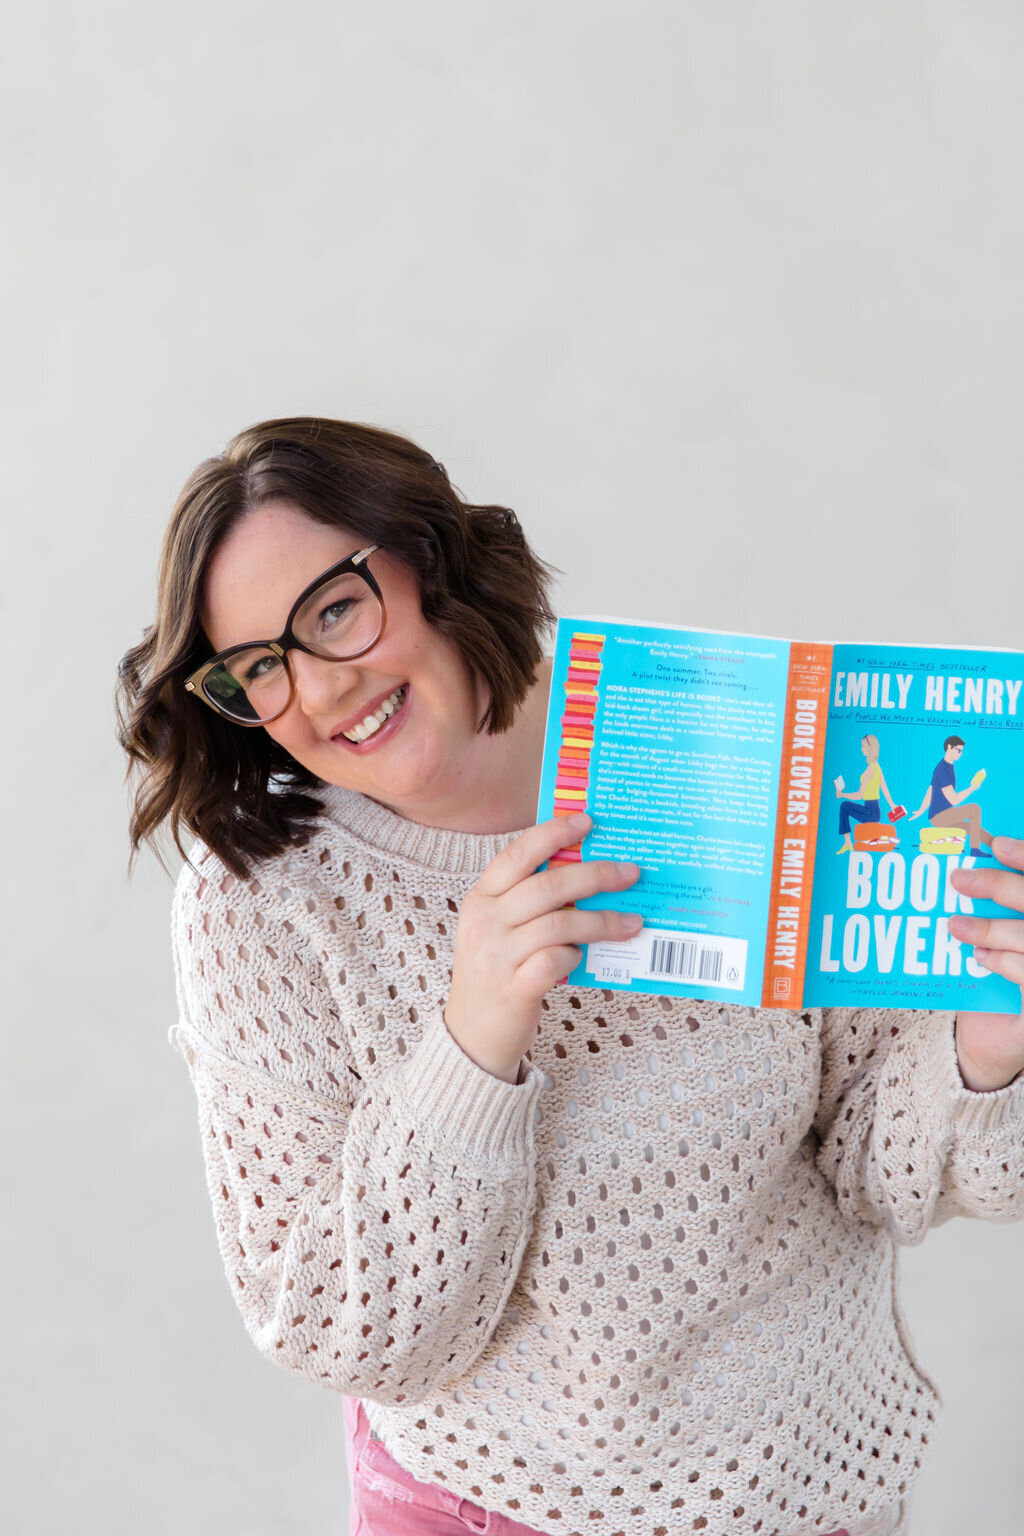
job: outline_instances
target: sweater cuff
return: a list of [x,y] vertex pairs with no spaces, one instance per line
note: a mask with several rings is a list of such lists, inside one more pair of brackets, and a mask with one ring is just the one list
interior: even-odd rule
[[967,1087],[961,1077],[955,1039],[955,1011],[925,1015],[927,1038],[925,1049],[926,1088],[945,1108],[949,1125],[957,1135],[986,1135],[1014,1125],[1024,1125],[1024,1073],[1002,1088],[978,1092]]
[[491,1162],[522,1162],[530,1149],[536,1101],[543,1083],[543,1074],[524,1058],[517,1083],[512,1085],[480,1068],[454,1041],[440,1011],[426,1023],[421,1041],[400,1070],[404,1092],[420,1120],[468,1153]]

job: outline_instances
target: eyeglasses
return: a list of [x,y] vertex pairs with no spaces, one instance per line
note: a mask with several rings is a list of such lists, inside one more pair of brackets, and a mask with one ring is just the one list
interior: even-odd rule
[[283,633],[275,639],[247,642],[219,652],[186,678],[184,688],[232,722],[247,726],[265,725],[280,717],[293,701],[295,682],[286,654],[293,649],[327,660],[350,660],[364,654],[379,640],[387,617],[381,590],[364,561],[381,546],[371,545],[329,568],[301,592],[289,614]]

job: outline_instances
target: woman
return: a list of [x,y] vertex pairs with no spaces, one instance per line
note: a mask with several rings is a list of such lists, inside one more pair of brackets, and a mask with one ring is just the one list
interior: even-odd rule
[[891,810],[897,809],[888,788],[878,759],[880,748],[878,738],[872,734],[865,734],[861,744],[866,763],[857,791],[848,792],[840,789],[841,780],[836,781],[837,798],[846,802],[840,808],[839,830],[844,840],[837,854],[851,853],[850,822],[867,823],[880,821],[880,796],[883,792]]
[[[250,1335],[270,1360],[346,1395],[355,1527],[363,1531],[623,1532],[889,1533],[905,1529],[906,1500],[931,1434],[937,1396],[913,1356],[893,1293],[893,1247],[958,1211],[1005,1219],[1016,1213],[1024,1120],[1021,1021],[997,1016],[953,1016],[870,1011],[791,1014],[559,986],[585,943],[634,931],[628,918],[571,907],[580,896],[629,887],[636,867],[608,862],[539,866],[586,828],[563,820],[534,826],[548,670],[540,638],[550,619],[545,576],[510,512],[462,503],[440,466],[409,441],[367,428],[303,418],[254,426],[194,473],[178,500],[164,544],[157,621],[122,667],[122,739],[141,774],[132,831],[134,846],[166,824],[200,837],[178,882],[173,925],[182,1019],[175,1032],[197,1090],[209,1184],[225,1268]],[[1002,901],[1024,910],[1024,847],[1005,838]],[[1019,922],[989,928],[991,968],[1022,967]],[[981,895],[993,871],[958,872]]]

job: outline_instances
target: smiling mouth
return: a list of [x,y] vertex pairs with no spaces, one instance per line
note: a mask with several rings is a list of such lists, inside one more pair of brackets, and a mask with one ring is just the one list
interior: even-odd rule
[[367,714],[361,721],[350,730],[337,732],[331,739],[335,741],[344,740],[350,745],[358,747],[375,739],[384,729],[392,718],[400,712],[405,703],[408,691],[408,685],[401,685],[378,706],[377,710]]

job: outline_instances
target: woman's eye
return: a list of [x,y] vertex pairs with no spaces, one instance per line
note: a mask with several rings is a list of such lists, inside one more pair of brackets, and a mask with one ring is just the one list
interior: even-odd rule
[[346,616],[347,612],[353,605],[353,600],[346,598],[337,600],[321,610],[320,619],[320,628],[325,629],[330,628],[338,623]]
[[246,670],[245,679],[247,684],[260,682],[275,671],[281,664],[279,658],[273,655],[268,655],[259,659]]

